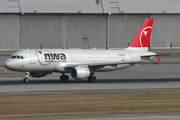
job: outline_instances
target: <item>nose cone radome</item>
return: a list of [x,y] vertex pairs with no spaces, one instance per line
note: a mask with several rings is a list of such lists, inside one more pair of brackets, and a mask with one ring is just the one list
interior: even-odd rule
[[4,63],[4,67],[7,69],[11,70],[15,70],[15,68],[13,67],[15,67],[14,63],[9,60],[6,60]]
[[7,59],[4,63],[4,67],[7,69],[9,69],[10,65],[11,67],[10,63],[10,61],[9,63]]

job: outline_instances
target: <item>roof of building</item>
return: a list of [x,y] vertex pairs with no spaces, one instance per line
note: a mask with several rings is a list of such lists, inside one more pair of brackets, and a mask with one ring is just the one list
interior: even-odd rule
[[158,13],[180,13],[180,0],[0,0],[0,13],[109,13]]

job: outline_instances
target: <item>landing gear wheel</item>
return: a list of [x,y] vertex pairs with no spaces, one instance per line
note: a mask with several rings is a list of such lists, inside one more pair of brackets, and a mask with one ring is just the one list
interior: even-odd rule
[[88,78],[88,82],[95,82],[96,81],[96,77],[94,76],[89,76]]
[[25,78],[23,80],[24,83],[28,83],[29,81],[28,76],[29,78],[29,72],[25,72],[24,75],[25,73]]
[[29,79],[28,78],[24,78],[23,81],[23,82],[28,83]]
[[60,78],[61,81],[64,82],[68,82],[69,78],[69,76],[67,75],[61,75]]

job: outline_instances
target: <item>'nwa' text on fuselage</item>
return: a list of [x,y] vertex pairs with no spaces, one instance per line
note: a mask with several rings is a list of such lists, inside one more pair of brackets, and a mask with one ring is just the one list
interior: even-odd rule
[[62,53],[58,54],[60,53],[44,53],[44,56],[45,60],[66,60],[66,55]]

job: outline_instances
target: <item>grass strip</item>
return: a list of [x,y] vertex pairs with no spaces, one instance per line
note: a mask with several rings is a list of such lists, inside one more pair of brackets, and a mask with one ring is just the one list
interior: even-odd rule
[[[50,114],[55,115],[77,115],[100,114],[114,114],[137,113],[143,113],[166,112],[180,112],[180,91],[175,92],[171,91],[169,92],[143,92],[121,93],[61,93],[53,94],[31,95],[27,95],[5,96],[0,96],[0,117],[7,117],[42,116],[49,116]],[[83,99],[83,109],[82,106],[82,97]]]

